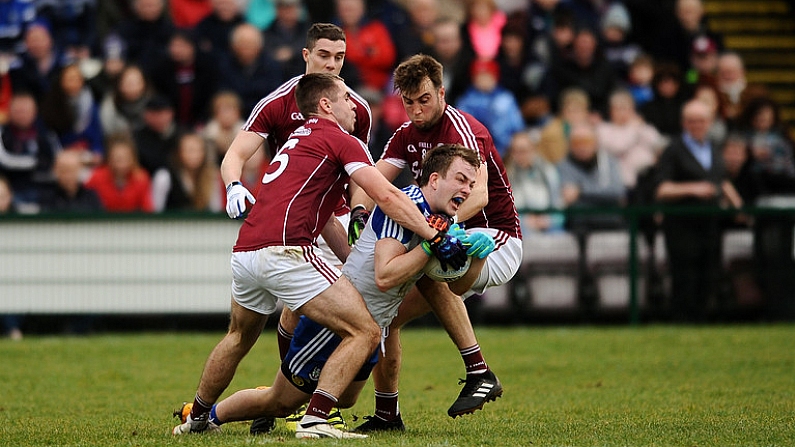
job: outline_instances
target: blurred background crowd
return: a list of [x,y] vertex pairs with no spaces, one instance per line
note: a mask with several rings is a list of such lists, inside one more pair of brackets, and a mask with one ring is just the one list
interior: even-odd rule
[[[658,172],[662,155],[684,135],[702,134],[721,153],[710,181],[717,189],[703,194],[740,207],[795,192],[795,163],[791,131],[769,86],[749,79],[741,53],[727,47],[723,34],[711,26],[704,0],[118,0],[0,0],[0,213],[222,211],[226,194],[217,168],[227,148],[256,103],[283,82],[305,71],[301,53],[308,27],[312,22],[332,22],[345,29],[347,52],[342,77],[371,104],[374,119],[370,148],[376,160],[393,131],[407,119],[391,83],[391,72],[402,59],[420,52],[433,55],[443,64],[446,101],[482,121],[490,131],[512,181],[517,206],[521,211],[559,209],[575,206],[623,206],[661,201],[658,188],[664,180],[676,181],[675,161],[666,161],[663,176]],[[577,230],[579,222],[556,212],[521,212],[521,223],[525,234]],[[243,181],[254,192],[266,162],[264,152],[251,160]],[[793,1],[776,2],[792,23]],[[739,198],[721,193],[724,180],[732,184]],[[698,102],[693,116],[685,116],[683,105]],[[729,225],[748,225],[741,217]],[[595,225],[613,225],[608,217]]]

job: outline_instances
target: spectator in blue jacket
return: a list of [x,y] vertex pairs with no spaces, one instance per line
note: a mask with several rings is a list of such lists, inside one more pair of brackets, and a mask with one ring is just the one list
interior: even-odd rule
[[499,65],[494,61],[476,60],[471,66],[472,83],[458,100],[456,107],[460,110],[469,113],[486,126],[493,138],[496,148],[503,157],[514,133],[524,130],[524,121],[520,110],[515,98],[511,92],[498,84],[499,74]]

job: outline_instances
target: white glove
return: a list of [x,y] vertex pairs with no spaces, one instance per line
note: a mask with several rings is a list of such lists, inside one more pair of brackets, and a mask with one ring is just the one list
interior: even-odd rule
[[233,219],[238,219],[247,216],[247,207],[246,203],[247,199],[252,205],[256,202],[254,197],[239,181],[234,181],[228,185],[226,189],[227,197],[226,209],[229,217]]

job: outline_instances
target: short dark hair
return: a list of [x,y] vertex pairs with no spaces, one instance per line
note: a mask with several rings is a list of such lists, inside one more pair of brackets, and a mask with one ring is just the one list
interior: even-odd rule
[[471,149],[459,144],[446,144],[436,147],[427,152],[423,159],[421,174],[417,184],[422,187],[428,184],[430,175],[435,172],[439,173],[443,178],[449,169],[455,158],[461,158],[476,169],[480,168],[480,161],[479,154],[476,149]]
[[417,54],[407,59],[397,66],[394,72],[394,84],[396,89],[404,93],[410,94],[419,91],[426,77],[429,78],[432,83],[437,90],[442,87],[442,83],[443,69],[442,64],[432,57],[424,54]]
[[311,51],[319,39],[327,39],[331,41],[346,41],[346,36],[343,30],[339,26],[329,23],[314,23],[310,28],[307,33],[306,46],[304,47]]
[[335,101],[337,100],[336,81],[343,78],[330,73],[312,73],[303,76],[296,85],[295,96],[297,105],[304,118],[307,118],[318,111],[318,104],[321,98],[325,97]]

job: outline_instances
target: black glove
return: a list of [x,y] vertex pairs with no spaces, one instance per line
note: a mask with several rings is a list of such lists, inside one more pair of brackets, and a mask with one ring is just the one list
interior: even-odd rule
[[443,271],[447,271],[450,266],[454,271],[462,268],[466,263],[468,257],[467,253],[467,249],[460,240],[453,236],[440,231],[433,240],[424,242],[428,244],[428,248],[439,261]]
[[357,205],[350,211],[350,218],[348,226],[348,243],[351,247],[357,241],[366,225],[370,215],[370,213],[363,205]]

